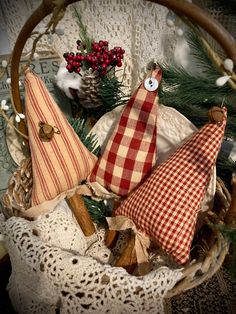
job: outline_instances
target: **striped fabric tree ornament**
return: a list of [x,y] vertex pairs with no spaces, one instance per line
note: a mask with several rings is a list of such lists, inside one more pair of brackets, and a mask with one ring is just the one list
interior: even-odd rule
[[[217,106],[218,110],[211,118],[215,116],[218,121],[211,121],[194,134],[191,138],[164,162],[158,166],[148,179],[125,200],[115,212],[115,216],[125,216],[132,220],[135,224],[138,230],[149,236],[157,242],[167,253],[171,254],[176,261],[182,264],[186,263],[189,258],[190,249],[194,233],[196,221],[201,202],[206,192],[209,181],[213,170],[223,137],[226,123],[226,109],[222,109]],[[219,119],[219,109],[221,112],[221,122]]]
[[156,161],[156,125],[158,100],[157,91],[158,86],[161,79],[162,73],[160,68],[152,71],[146,78],[130,99],[128,103],[125,107],[117,124],[107,144],[103,154],[96,165],[89,179],[91,183],[95,181],[107,189],[121,196],[125,196],[135,188],[139,184],[147,178],[151,171]]
[[41,78],[36,75],[28,69],[25,75],[25,90],[26,114],[29,138],[29,142],[32,160],[33,183],[32,198],[32,207],[36,206],[59,196],[74,188],[83,180],[87,178],[95,164],[97,159],[82,143],[50,94]]

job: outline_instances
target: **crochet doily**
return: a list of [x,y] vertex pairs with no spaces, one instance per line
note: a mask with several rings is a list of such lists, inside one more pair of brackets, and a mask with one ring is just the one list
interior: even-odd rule
[[0,215],[0,231],[4,234],[5,243],[9,253],[12,265],[12,272],[8,286],[9,295],[15,310],[19,313],[29,314],[36,313],[55,313],[55,309],[60,309],[60,313],[163,313],[163,298],[168,290],[172,288],[181,276],[181,269],[171,269],[167,267],[161,267],[156,256],[157,267],[148,274],[142,277],[136,277],[128,274],[123,268],[113,267],[109,265],[113,259],[113,255],[104,245],[104,229],[98,230],[95,235],[86,239],[64,200],[54,210],[40,217],[35,221],[28,221],[22,218],[13,217],[5,221]]

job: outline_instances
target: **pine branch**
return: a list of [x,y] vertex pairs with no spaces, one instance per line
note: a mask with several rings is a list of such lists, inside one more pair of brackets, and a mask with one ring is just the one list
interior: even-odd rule
[[100,86],[98,93],[98,97],[100,97],[102,105],[96,108],[91,108],[87,109],[82,107],[79,102],[73,102],[75,112],[78,112],[79,108],[81,110],[80,117],[86,120],[92,117],[96,120],[100,119],[104,114],[114,109],[114,108],[127,102],[130,97],[123,92],[124,87],[123,80],[119,81],[117,77],[113,74],[114,75],[107,75],[103,77],[101,81]]
[[196,66],[201,70],[202,76],[204,76],[208,78],[213,80],[221,76],[221,72],[219,70],[215,65],[202,41],[201,40],[197,34],[198,30],[198,28],[196,28],[196,32],[192,30],[190,28],[187,32],[186,35],[186,39],[190,48],[190,53],[197,62],[196,61]]
[[73,128],[76,133],[79,137],[81,141],[89,151],[93,153],[94,155],[98,156],[98,155],[100,151],[100,147],[98,144],[97,138],[95,134],[93,134],[89,133],[89,129],[87,125],[86,124],[86,119],[82,119],[82,118],[75,119],[71,118],[70,120],[69,118],[69,122]]
[[[101,100],[102,104],[99,108],[89,109],[89,113],[85,108],[83,111],[83,115],[86,117],[91,115],[98,119],[107,112],[111,111],[116,107],[123,104],[128,100],[129,96],[125,95],[122,89],[124,88],[123,81],[125,70],[125,68],[123,72],[123,77],[121,82],[117,79],[116,74],[117,70],[116,72],[113,67],[106,75],[102,77],[99,91],[98,92],[98,96]],[[83,44],[86,48],[86,53],[92,52],[92,46],[93,40],[88,34],[86,26],[83,24],[81,16],[75,6],[74,8],[74,14],[77,19],[77,23],[79,27],[81,43],[80,47],[83,54],[84,52]]]
[[203,104],[209,108],[213,104],[220,104],[227,99],[230,99],[231,97],[235,97],[236,94],[227,84],[221,87],[220,88],[216,86],[215,81],[219,76],[216,72],[214,76],[208,77],[200,75],[193,75],[187,72],[184,68],[180,67],[170,66],[164,64],[162,67],[163,73],[163,77],[161,87],[159,93],[160,98],[162,103],[167,103],[168,102],[174,106],[178,103],[178,106],[187,104],[191,104],[193,106],[199,106],[199,104]]
[[98,93],[98,97],[100,97],[101,98],[102,106],[98,107],[99,108],[90,109],[88,114],[92,115],[97,119],[98,119],[106,113],[114,109],[114,108],[127,102],[130,96],[125,94],[123,91],[124,87],[123,82],[123,78],[120,82],[115,75],[116,71],[111,71],[110,73],[103,77],[101,81],[100,86]]
[[84,196],[83,198],[86,206],[90,215],[94,222],[100,225],[103,225],[107,227],[106,217],[111,215],[110,209],[109,208],[105,203],[104,201],[96,201],[94,200],[90,197]]
[[161,65],[163,73],[163,77],[159,92],[160,102],[166,105],[174,107],[187,117],[188,119],[198,127],[200,127],[207,122],[206,114],[209,108],[215,105],[219,105],[223,104],[227,106],[228,112],[228,119],[225,134],[228,136],[236,137],[235,119],[236,115],[236,105],[235,107],[236,92],[227,84],[221,87],[215,86],[215,81],[219,74],[216,72],[213,78],[213,71],[210,78],[203,75],[193,75],[181,67],[171,66],[165,65]]
[[84,52],[83,49],[84,51],[83,44],[86,48],[86,50],[89,54],[90,51],[91,53],[92,47],[93,38],[90,37],[87,31],[87,29],[85,25],[83,24],[82,19],[80,14],[74,5],[74,14],[77,19],[76,21],[79,27],[80,33],[79,32],[80,39],[82,43],[81,48],[82,53]]
[[[235,126],[236,108],[235,101],[236,97],[236,93],[228,83],[219,88],[215,83],[216,79],[221,76],[219,70],[212,61],[201,41],[198,37],[197,34],[190,30],[187,35],[187,40],[191,49],[190,52],[196,61],[196,65],[200,69],[199,74],[195,75],[188,72],[184,68],[176,66],[169,66],[165,64],[161,66],[163,71],[163,77],[159,92],[160,102],[166,105],[174,107],[184,115],[195,125],[199,128],[203,126],[208,121],[207,112],[210,107],[223,104],[227,107],[228,111],[227,126],[224,134],[229,137],[236,138],[236,130]],[[228,187],[230,187],[230,180],[232,172],[236,170],[235,163],[229,161],[227,156],[221,151],[217,160],[217,173],[223,180]]]

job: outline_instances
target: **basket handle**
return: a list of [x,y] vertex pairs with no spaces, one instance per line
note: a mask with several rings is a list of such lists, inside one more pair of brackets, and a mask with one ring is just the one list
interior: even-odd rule
[[[182,0],[148,0],[150,1],[167,7],[175,12],[179,15],[184,15],[204,29],[219,43],[225,52],[228,58],[231,58],[236,63],[236,42],[229,32],[227,32],[221,24],[212,18],[202,9],[196,5]],[[15,65],[11,67],[11,85],[12,99],[16,109],[20,113],[23,111],[19,87],[19,69],[20,61],[23,49],[27,40],[30,36],[32,31],[38,24],[42,20],[51,13],[56,6],[56,0],[43,0],[42,4],[39,7],[29,18],[21,30],[16,41],[12,54],[12,59]],[[27,128],[22,120],[19,126],[19,130],[25,134],[27,133]],[[64,6],[71,4],[80,0],[64,0]]]

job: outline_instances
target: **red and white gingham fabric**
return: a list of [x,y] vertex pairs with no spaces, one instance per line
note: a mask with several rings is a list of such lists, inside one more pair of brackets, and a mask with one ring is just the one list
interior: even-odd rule
[[[125,196],[139,184],[148,176],[156,161],[156,129],[157,107],[157,91],[147,91],[142,83],[126,105],[123,111],[115,129],[111,137],[108,142],[104,152],[95,167],[89,179],[92,182],[96,181],[109,190],[121,196]],[[160,82],[161,78],[161,69],[153,71],[151,76],[155,78]]]
[[196,133],[166,161],[156,168],[150,177],[135,191],[126,199],[116,211],[116,216],[125,216],[133,220],[139,230],[153,238],[165,250],[173,256],[176,261],[182,264],[188,261],[189,257],[190,249],[194,233],[197,216],[201,201],[205,194],[216,158],[220,148],[224,132],[226,121],[226,117],[221,125],[208,123]]

